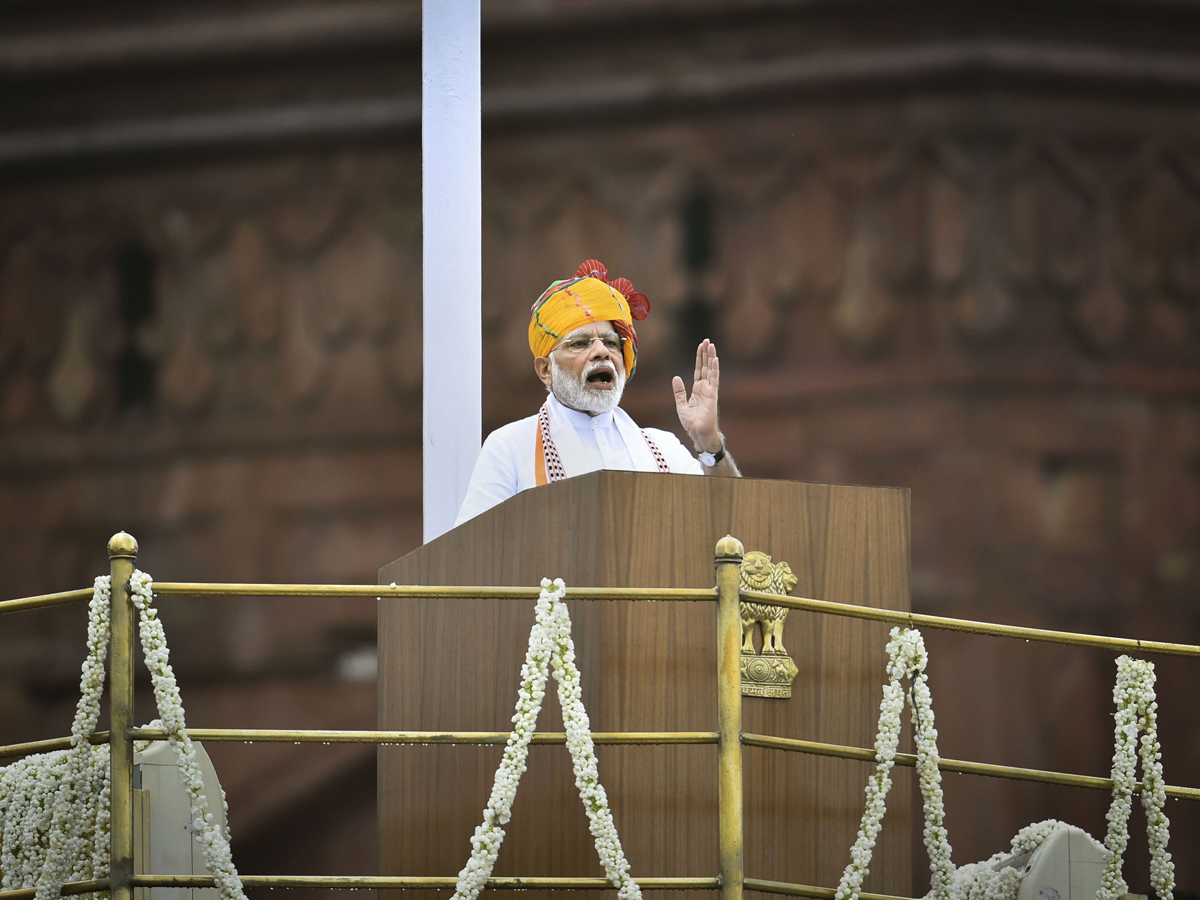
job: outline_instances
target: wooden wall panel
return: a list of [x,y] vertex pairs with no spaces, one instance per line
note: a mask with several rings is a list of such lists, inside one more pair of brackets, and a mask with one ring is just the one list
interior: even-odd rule
[[[909,603],[908,491],[897,489],[602,472],[524,493],[381,570],[380,583],[535,584],[543,575],[560,576],[570,585],[709,587],[714,581],[712,556],[717,539],[727,533],[790,564],[800,580],[794,594],[905,610]],[[380,602],[380,728],[481,730],[507,728],[532,615],[531,602],[388,600]],[[578,656],[593,730],[714,730],[716,726],[715,607],[706,603],[580,603],[572,605]],[[848,856],[860,813],[868,765],[746,748],[746,872],[752,876],[834,886]],[[716,747],[600,747],[601,773],[634,873],[646,875],[716,875],[717,857]],[[380,753],[381,873],[441,875],[458,872],[466,858],[501,752],[496,748],[383,748]],[[744,699],[745,731],[871,746],[881,691],[886,627],[793,612],[784,639],[800,670],[791,700]],[[496,874],[601,875],[575,791],[565,748],[534,747]],[[910,780],[906,771],[898,777],[868,889],[904,894],[910,890]],[[548,694],[539,729],[561,729],[557,698]]]

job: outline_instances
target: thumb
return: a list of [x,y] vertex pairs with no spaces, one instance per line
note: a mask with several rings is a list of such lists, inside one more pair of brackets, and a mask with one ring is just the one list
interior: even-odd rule
[[678,376],[674,376],[672,380],[672,388],[677,407],[687,406],[687,396],[683,380]]

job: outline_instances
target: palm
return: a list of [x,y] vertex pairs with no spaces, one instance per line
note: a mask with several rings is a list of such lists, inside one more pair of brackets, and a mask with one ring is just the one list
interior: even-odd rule
[[700,450],[714,450],[720,446],[718,419],[719,366],[715,346],[706,338],[698,347],[692,389],[689,396],[680,377],[673,378],[673,388],[678,416],[682,426]]

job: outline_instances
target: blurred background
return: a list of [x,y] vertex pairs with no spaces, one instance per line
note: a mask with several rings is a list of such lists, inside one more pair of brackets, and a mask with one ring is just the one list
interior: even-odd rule
[[[668,379],[689,372],[697,340],[711,336],[721,349],[723,421],[729,445],[747,476],[911,487],[913,608],[919,612],[1162,640],[1200,643],[1200,3],[1155,0],[964,2],[927,0],[486,0],[483,10],[484,432],[534,411],[541,399],[525,340],[529,305],[547,284],[595,256],[650,297],[638,372],[624,404],[641,424],[677,429]],[[106,540],[123,528],[141,541],[140,567],[163,580],[373,582],[378,567],[418,546],[421,532],[420,9],[419,2],[136,2],[0,1],[0,599],[84,586],[107,569]],[[216,599],[161,602],[191,726],[371,728],[375,722],[375,601]],[[929,633],[931,684],[944,756],[1105,776],[1111,763],[1112,654]],[[236,862],[244,873],[375,873],[375,753],[370,747],[212,747],[230,802]],[[0,743],[62,735],[69,729],[86,638],[82,608],[8,615],[0,625]],[[958,865],[1001,851],[1023,824],[1056,816],[1103,838],[1106,794],[947,775],[947,821]],[[1194,712],[1195,664],[1159,660],[1160,724],[1168,783],[1200,786],[1200,725]],[[1200,808],[1169,801],[1179,888],[1200,884]],[[1144,818],[1135,810],[1126,870],[1131,891],[1149,890]],[[447,353],[457,353],[454,321],[437,321]],[[915,890],[928,883],[920,844],[914,846]]]

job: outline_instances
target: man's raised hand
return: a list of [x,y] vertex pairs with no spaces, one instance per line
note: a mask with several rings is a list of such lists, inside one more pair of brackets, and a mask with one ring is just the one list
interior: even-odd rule
[[719,365],[715,345],[706,338],[698,345],[692,391],[688,397],[683,380],[678,376],[674,377],[672,383],[677,412],[682,426],[692,439],[698,451],[715,453],[721,449],[723,440],[718,427],[718,407]]

